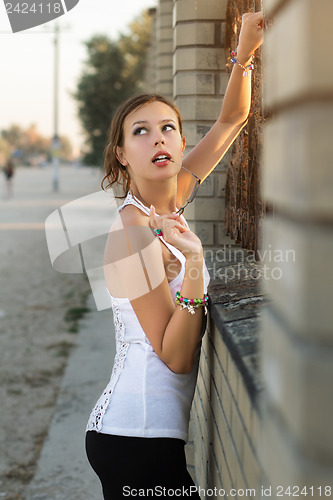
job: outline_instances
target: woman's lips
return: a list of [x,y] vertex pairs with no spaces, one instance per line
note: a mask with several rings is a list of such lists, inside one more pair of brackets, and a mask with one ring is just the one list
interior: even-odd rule
[[157,160],[156,160],[152,162],[157,166],[162,167],[166,166],[170,163],[170,159],[166,158],[165,159]]
[[164,152],[158,152],[152,160],[153,163],[158,166],[162,167],[168,165],[171,159],[170,155],[168,153]]

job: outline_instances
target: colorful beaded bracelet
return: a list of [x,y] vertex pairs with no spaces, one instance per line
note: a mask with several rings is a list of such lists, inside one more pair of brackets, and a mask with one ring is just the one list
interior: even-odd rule
[[176,305],[181,305],[183,310],[184,308],[188,309],[188,311],[192,314],[194,314],[196,308],[203,307],[205,308],[205,315],[207,314],[208,296],[206,293],[202,299],[191,299],[182,297],[179,290],[176,294],[175,301]]
[[[249,65],[245,66],[240,63],[237,59],[237,52],[235,51],[231,51],[231,56],[232,56],[230,60],[233,64],[237,63],[239,66],[243,68],[243,76],[247,77],[248,75],[248,70],[253,70],[254,68],[252,61]],[[254,57],[254,54],[251,54],[251,58]]]

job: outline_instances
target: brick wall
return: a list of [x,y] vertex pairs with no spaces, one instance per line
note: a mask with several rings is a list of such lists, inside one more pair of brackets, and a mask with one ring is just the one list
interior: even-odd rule
[[241,496],[249,496],[256,498],[262,476],[262,468],[259,461],[260,415],[257,398],[257,391],[250,391],[247,385],[249,374],[245,375],[241,369],[239,359],[235,359],[227,343],[228,335],[228,324],[223,334],[210,317],[206,334],[203,342],[199,376],[192,412],[192,417],[194,428],[194,449],[196,480],[199,486],[207,491],[216,489],[217,493],[211,498],[223,498],[222,489],[229,496],[232,489],[238,490]]
[[172,69],[173,57],[173,31],[172,24],[173,0],[160,0],[158,4],[157,13],[157,21],[156,25],[157,29],[156,35],[157,55],[157,81],[156,90],[164,96],[172,99],[173,95],[173,73]]
[[[263,428],[261,460],[265,468],[268,484],[274,488],[278,485],[307,487],[309,497],[318,499],[325,497],[324,486],[333,484],[333,403],[332,392],[333,370],[333,310],[332,306],[333,272],[330,262],[333,254],[333,177],[332,173],[333,91],[333,68],[327,61],[331,54],[333,6],[332,0],[265,0],[265,12],[272,22],[267,32],[264,47],[265,105],[267,114],[274,114],[264,131],[264,152],[262,161],[264,198],[273,204],[275,215],[265,218],[263,248],[283,251],[287,248],[294,248],[295,259],[284,259],[279,265],[282,278],[265,280],[264,286],[272,301],[264,311],[261,328],[263,373],[266,387],[263,400]],[[273,264],[266,258],[262,264]]]
[[149,45],[147,49],[147,53],[145,66],[144,81],[144,91],[151,92],[155,92],[157,85],[157,59],[158,61],[157,52],[157,46],[156,42],[157,32],[157,8],[152,8],[148,10],[148,11],[152,21],[151,24],[151,37]]

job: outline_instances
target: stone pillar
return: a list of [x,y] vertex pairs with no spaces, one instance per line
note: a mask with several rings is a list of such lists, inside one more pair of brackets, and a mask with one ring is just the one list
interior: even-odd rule
[[[187,150],[195,146],[210,128],[218,116],[222,104],[223,96],[229,76],[226,71],[226,61],[223,47],[224,41],[226,6],[226,0],[174,0],[174,59],[173,63],[174,85],[174,99],[181,112],[184,124],[184,134],[187,140]],[[190,223],[190,227],[200,238],[206,248],[216,249],[223,244],[233,244],[232,240],[225,236],[223,220],[225,212],[225,202],[224,195],[225,191],[226,169],[228,158],[228,153],[200,188],[198,195],[194,202],[186,208],[185,216]]]
[[270,250],[263,262],[266,267],[265,289],[271,300],[263,315],[261,327],[262,359],[262,371],[265,388],[263,404],[262,463],[265,469],[267,487],[272,487],[272,499],[278,496],[277,486],[281,485],[285,490],[289,487],[291,496],[302,492],[315,499],[332,496],[333,470],[333,290],[333,172],[332,168],[333,148],[333,67],[329,62],[331,58],[333,6],[332,0],[266,0],[264,4],[265,14],[274,20],[265,34],[264,51],[264,102],[267,116],[273,111],[273,118],[267,122],[264,129],[263,176],[263,198],[274,205],[274,216],[266,216],[263,227],[263,251]]
[[159,0],[157,11],[157,21],[156,25],[157,31],[156,39],[157,45],[157,74],[156,91],[168,98],[172,99],[173,93],[173,76],[172,72],[173,54],[173,31],[172,22],[173,0]]
[[156,92],[157,76],[157,65],[156,42],[157,35],[156,20],[157,15],[156,8],[152,8],[148,11],[151,18],[151,38],[147,52],[145,68],[144,85],[144,90],[147,92]]

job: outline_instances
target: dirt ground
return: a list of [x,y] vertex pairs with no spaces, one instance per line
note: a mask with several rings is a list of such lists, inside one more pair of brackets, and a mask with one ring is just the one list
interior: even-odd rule
[[100,172],[89,168],[75,169],[71,167],[61,167],[60,173],[59,191],[54,193],[52,183],[52,167],[42,168],[19,168],[15,173],[13,198],[6,199],[4,175],[0,179],[0,369],[0,497],[9,500],[23,500],[25,487],[33,476],[38,458],[53,412],[59,388],[69,352],[76,341],[77,319],[84,313],[86,298],[90,289],[87,279],[81,274],[62,274],[54,271],[51,265],[45,237],[44,224],[46,217],[58,207],[74,199],[99,190]]

